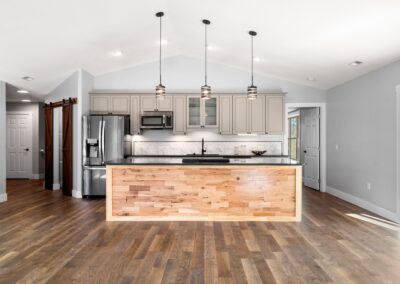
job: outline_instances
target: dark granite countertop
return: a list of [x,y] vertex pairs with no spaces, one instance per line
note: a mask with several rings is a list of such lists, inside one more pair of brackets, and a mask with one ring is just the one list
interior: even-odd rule
[[175,158],[194,157],[216,157],[237,158],[256,158],[277,157],[284,157],[286,158],[290,156],[286,155],[271,155],[267,154],[259,156],[255,155],[228,155],[210,154],[206,154],[203,156],[200,155],[202,154],[189,154],[185,155],[140,155],[126,156],[125,158]]
[[[201,159],[210,160],[209,161],[197,163],[191,163],[193,162],[185,163],[183,161],[183,156],[171,157],[163,157],[160,156],[156,157],[134,157],[122,159],[114,160],[106,162],[106,165],[222,165],[220,166],[227,165],[301,165],[298,161],[293,160],[286,156],[272,157],[266,157],[236,158],[229,158],[229,163],[224,163],[216,162],[212,161],[216,157],[205,157]],[[190,158],[194,158],[186,156],[185,157]]]

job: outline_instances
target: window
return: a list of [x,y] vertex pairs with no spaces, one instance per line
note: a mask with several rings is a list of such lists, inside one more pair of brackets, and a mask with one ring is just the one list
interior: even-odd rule
[[289,135],[288,139],[289,147],[288,146],[289,151],[289,155],[291,159],[298,160],[299,156],[298,157],[299,147],[299,131],[300,117],[298,116],[293,116],[295,117],[291,117],[288,119],[289,123]]

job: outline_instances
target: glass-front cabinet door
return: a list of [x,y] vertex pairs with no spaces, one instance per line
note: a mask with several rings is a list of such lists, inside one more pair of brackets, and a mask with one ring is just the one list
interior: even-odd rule
[[200,99],[200,95],[199,97],[188,97],[187,126],[190,128],[212,128],[218,126],[218,97],[213,97],[207,100]]
[[188,123],[188,127],[201,127],[202,124],[201,119],[201,101],[199,97],[188,97]]
[[217,111],[217,98],[215,97],[213,97],[207,100],[204,100],[204,120],[203,125],[206,127],[214,127],[218,126]]

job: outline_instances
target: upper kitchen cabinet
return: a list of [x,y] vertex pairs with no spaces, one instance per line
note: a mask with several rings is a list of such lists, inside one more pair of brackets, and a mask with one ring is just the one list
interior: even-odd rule
[[214,128],[218,127],[218,97],[213,97],[207,100],[200,99],[200,97],[193,97],[189,96],[187,99],[187,127],[192,128]]
[[233,97],[233,134],[240,134],[244,133],[251,134],[265,134],[265,102],[266,98],[262,95],[258,95],[256,100],[248,100],[247,96],[241,96],[237,95]]
[[173,100],[172,96],[168,96],[168,94],[165,98],[161,99],[156,99],[156,97],[151,95],[152,96],[142,96],[141,99],[141,111],[172,111],[173,109]]
[[126,115],[130,114],[130,95],[104,95],[92,94],[91,99],[90,110],[91,114],[119,114]]
[[110,96],[110,109],[109,111],[113,114],[129,115],[130,113],[130,96],[128,95],[120,95],[116,96],[112,95],[114,96]]
[[284,96],[280,95],[278,96],[267,96],[266,99],[266,133],[269,134],[275,134],[279,135],[284,133]]
[[173,97],[174,101],[173,122],[173,133],[176,134],[186,134],[186,129],[187,125],[186,120],[186,106],[187,100],[186,96],[175,96]]
[[106,95],[91,95],[91,97],[90,112],[93,114],[106,114],[110,112],[110,96]]
[[232,103],[232,96],[224,95],[219,97],[219,130],[220,134],[233,134],[233,129],[232,112],[233,108]]
[[130,120],[131,134],[134,135],[139,134],[141,133],[140,124],[140,96],[131,96],[130,99],[131,104],[130,107]]

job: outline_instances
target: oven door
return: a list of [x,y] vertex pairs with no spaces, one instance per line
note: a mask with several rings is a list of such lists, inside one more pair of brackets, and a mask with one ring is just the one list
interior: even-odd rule
[[160,116],[142,116],[141,119],[141,128],[163,128],[164,126],[164,120],[162,115],[158,115]]

